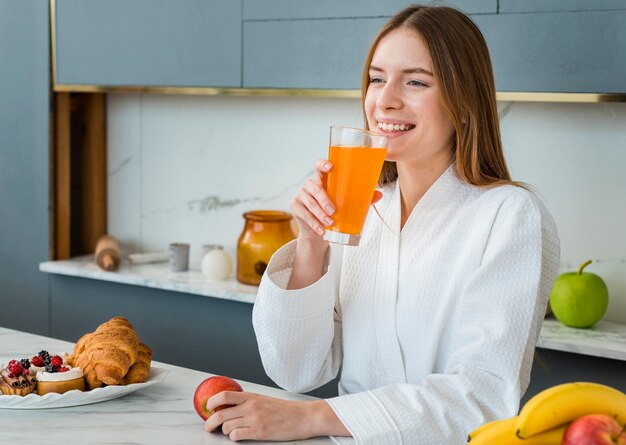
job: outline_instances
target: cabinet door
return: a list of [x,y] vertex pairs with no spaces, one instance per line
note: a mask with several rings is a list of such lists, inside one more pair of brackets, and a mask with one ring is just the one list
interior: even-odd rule
[[256,21],[244,22],[244,55],[243,86],[247,88],[287,88],[354,89],[359,88],[362,68],[370,43],[387,19],[378,18],[359,19],[286,20],[270,21]]
[[[392,0],[384,2],[371,0],[322,0],[314,2],[306,0],[244,0],[243,7],[243,87],[251,88],[359,89],[364,59],[372,41],[387,19],[412,2],[405,0]],[[468,13],[497,13],[497,0],[453,0],[439,3],[457,7]]]
[[115,86],[182,86],[241,87],[241,0],[56,0],[56,52],[57,84]]
[[[49,47],[49,9],[47,0],[0,0],[0,266],[0,326],[48,335],[48,276],[38,271],[38,263],[48,259],[49,245],[48,213],[49,197]],[[3,349],[11,346],[2,343]]]
[[589,11],[483,15],[473,16],[485,36],[490,49],[498,91],[520,91],[598,93],[626,93],[626,9],[610,11]]

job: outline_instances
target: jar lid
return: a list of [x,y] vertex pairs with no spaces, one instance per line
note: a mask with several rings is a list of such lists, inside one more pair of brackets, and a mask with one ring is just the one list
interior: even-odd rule
[[247,220],[257,221],[264,222],[277,222],[288,221],[292,219],[292,215],[287,212],[271,210],[257,210],[255,211],[250,211],[243,214],[243,217]]

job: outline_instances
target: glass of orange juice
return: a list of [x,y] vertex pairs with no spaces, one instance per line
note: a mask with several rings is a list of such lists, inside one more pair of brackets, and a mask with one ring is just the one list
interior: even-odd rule
[[323,183],[327,194],[335,206],[336,210],[332,216],[334,224],[326,227],[324,239],[334,243],[355,246],[359,244],[360,236],[371,202],[387,151],[387,137],[356,128],[337,126],[331,126],[330,134],[329,159],[333,166],[330,172],[325,175]]

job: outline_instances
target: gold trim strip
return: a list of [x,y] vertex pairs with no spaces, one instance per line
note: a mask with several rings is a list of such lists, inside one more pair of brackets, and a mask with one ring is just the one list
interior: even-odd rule
[[56,0],[50,0],[49,4],[50,12],[50,21],[51,43],[52,72],[52,83],[55,87],[56,92],[57,78],[57,71],[56,48]]
[[[360,98],[360,90],[336,89],[293,89],[229,88],[193,87],[163,87],[141,86],[108,86],[86,85],[55,84],[54,92],[127,92],[153,94],[207,95],[242,96],[290,96],[336,98]],[[542,92],[497,92],[495,98],[499,101],[528,102],[579,103],[619,102],[626,102],[626,94],[618,93],[564,93]]]
[[495,94],[498,101],[529,102],[542,102],[565,103],[588,103],[611,102],[626,102],[626,94],[620,93],[567,93],[545,92],[499,92]]
[[246,88],[223,88],[201,87],[162,87],[140,86],[109,86],[57,84],[53,87],[55,92],[124,92],[155,94],[205,95],[244,96],[293,96],[316,97],[339,98],[360,98],[360,90],[310,89],[284,89],[260,88],[256,89]]

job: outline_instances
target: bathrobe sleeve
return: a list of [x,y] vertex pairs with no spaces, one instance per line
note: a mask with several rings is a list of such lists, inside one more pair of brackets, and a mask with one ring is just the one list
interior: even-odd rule
[[[486,421],[513,416],[517,413],[520,399],[528,384],[534,349],[552,285],[558,271],[559,241],[552,218],[528,192],[522,190],[502,202],[493,221],[480,265],[468,277],[446,277],[446,279],[463,280],[454,315],[443,328],[450,350],[441,354],[445,359],[441,373],[429,375],[417,384],[393,384],[366,391],[328,399],[329,404],[359,444],[464,444],[469,432]],[[334,438],[339,443],[352,443],[353,439]],[[430,340],[415,338],[416,342]]]
[[339,306],[336,302],[339,276],[341,265],[342,251],[340,246],[330,246],[325,260],[324,273],[318,281],[303,289],[295,290],[285,290],[290,276],[295,255],[295,239],[281,248],[273,255],[259,288],[253,311],[253,324],[264,368],[268,376],[281,387],[291,392],[306,392],[316,388],[330,381],[337,376],[341,363],[341,317]]

